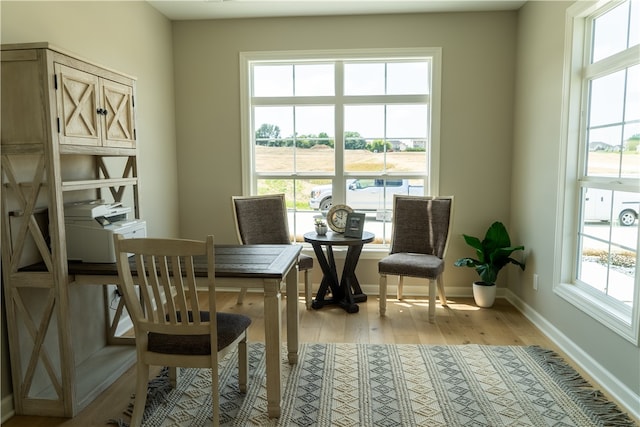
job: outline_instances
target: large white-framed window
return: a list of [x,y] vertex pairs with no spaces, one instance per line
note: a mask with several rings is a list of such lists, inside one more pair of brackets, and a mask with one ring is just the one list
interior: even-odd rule
[[365,229],[376,234],[375,244],[386,246],[389,239],[393,195],[397,193],[438,195],[441,48],[409,48],[405,49],[379,49],[310,51],[244,52],[240,54],[243,171],[243,194],[285,193],[289,215],[289,227],[293,241],[303,241],[303,233],[313,230],[314,217],[324,216],[332,204],[349,204],[355,211],[366,213]]
[[567,10],[565,48],[565,103],[563,113],[563,139],[564,179],[561,183],[561,199],[559,205],[562,209],[557,248],[561,255],[555,269],[556,281],[555,292],[636,345],[640,339],[640,277],[638,270],[640,191],[640,2],[626,1],[577,2]]

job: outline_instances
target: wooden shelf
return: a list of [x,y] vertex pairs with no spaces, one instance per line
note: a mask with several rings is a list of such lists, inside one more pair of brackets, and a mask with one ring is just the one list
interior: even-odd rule
[[[137,150],[129,148],[108,147],[80,146],[62,144],[58,146],[60,155],[85,155],[108,156],[120,157],[133,156],[137,156]],[[2,143],[2,150],[3,154],[16,155],[20,155],[39,154],[44,152],[44,144],[40,143],[31,143],[21,142],[19,143]]]
[[85,180],[79,181],[72,181],[62,182],[62,191],[68,191],[87,190],[99,188],[114,187],[133,185],[137,185],[138,179],[136,178],[118,178],[114,179]]
[[90,155],[113,156],[136,156],[137,154],[136,149],[109,147],[80,146],[61,144],[59,147],[60,154],[65,155],[83,154]]

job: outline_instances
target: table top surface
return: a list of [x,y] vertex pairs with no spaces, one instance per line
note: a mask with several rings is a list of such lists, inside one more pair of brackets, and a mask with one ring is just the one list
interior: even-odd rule
[[318,235],[315,231],[304,234],[304,240],[309,243],[313,244],[342,246],[355,245],[359,245],[372,242],[375,236],[372,232],[364,231],[363,232],[362,238],[352,237],[346,237],[342,234],[329,231],[324,235]]
[[[296,262],[303,246],[292,244],[283,244],[279,245],[215,245],[215,277],[275,278],[282,279]],[[69,275],[97,275],[114,276],[118,275],[116,263],[89,263],[69,261],[68,266]],[[207,270],[206,257],[195,257],[195,276],[206,276]],[[45,263],[38,263],[21,269],[21,271],[46,271]],[[130,257],[130,263],[135,273],[135,267],[132,257]]]

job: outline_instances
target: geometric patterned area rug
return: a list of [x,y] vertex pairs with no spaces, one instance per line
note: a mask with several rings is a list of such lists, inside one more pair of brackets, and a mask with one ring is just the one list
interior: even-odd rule
[[[247,394],[240,393],[237,384],[237,357],[232,353],[220,363],[221,416],[220,424],[224,426],[427,426],[431,427],[472,426],[635,426],[635,422],[595,390],[572,368],[551,351],[535,346],[442,345],[334,344],[305,343],[300,346],[299,363],[291,366],[283,360],[283,393],[281,418],[269,419],[266,414],[266,390],[264,344],[250,343],[250,374]],[[183,369],[177,389],[171,389],[164,372],[150,383],[150,392],[145,413],[145,426],[198,427],[211,425],[210,369]],[[113,422],[125,427],[126,421],[118,420]]]

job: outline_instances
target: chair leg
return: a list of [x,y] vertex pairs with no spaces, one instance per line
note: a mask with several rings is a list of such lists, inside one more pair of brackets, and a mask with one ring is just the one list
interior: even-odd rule
[[397,299],[399,300],[403,299],[403,276],[399,276],[398,278],[397,293]]
[[138,361],[136,368],[137,373],[136,378],[136,390],[135,394],[134,407],[130,423],[130,427],[137,427],[141,426],[146,402],[149,373],[149,366]]
[[219,427],[220,412],[219,385],[218,360],[217,355],[212,355],[211,378],[212,407],[212,427]]
[[246,288],[242,288],[239,293],[238,295],[237,302],[238,305],[242,305],[246,294],[247,290]]
[[436,281],[432,279],[429,279],[429,303],[428,314],[430,323],[435,323],[436,301],[435,302],[436,296]]
[[240,391],[244,393],[247,391],[248,373],[248,357],[246,335],[245,331],[245,336],[238,344],[238,361],[239,383],[239,387]]
[[441,273],[437,278],[437,286],[441,305],[444,306],[448,306],[445,293],[443,277],[443,273]]
[[305,299],[306,309],[309,310],[312,308],[312,285],[310,281],[310,274],[308,269],[304,271],[305,294]]
[[178,380],[178,371],[177,367],[173,366],[169,367],[168,368],[168,375],[171,386],[174,390],[177,386]]
[[387,275],[383,274],[380,274],[379,283],[379,310],[380,316],[384,316],[386,312],[387,284]]

